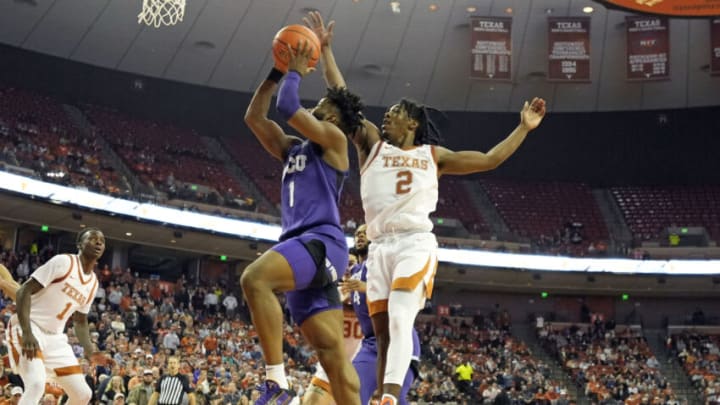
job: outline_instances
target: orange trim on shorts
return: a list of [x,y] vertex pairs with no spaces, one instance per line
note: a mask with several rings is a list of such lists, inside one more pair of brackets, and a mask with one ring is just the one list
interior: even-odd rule
[[9,342],[11,350],[12,356],[13,356],[14,364],[17,366],[19,363],[20,356],[11,339]]
[[431,257],[429,257],[426,263],[423,268],[419,271],[407,277],[399,277],[392,281],[391,290],[404,290],[413,291],[419,284],[423,279],[430,267],[431,261]]
[[325,391],[331,395],[332,395],[330,383],[315,376],[313,376],[311,380],[311,385],[314,385],[320,388]]
[[71,273],[73,269],[74,266],[73,255],[66,255],[69,256],[70,260],[70,266],[65,274],[61,277],[55,278],[57,279],[52,280],[51,284],[61,282],[67,278]]
[[62,377],[70,375],[78,374],[82,374],[83,373],[82,369],[80,365],[72,365],[74,366],[70,366],[62,367],[54,369],[54,371],[57,376],[58,377]]
[[[21,354],[18,351],[12,341],[12,324],[9,325],[10,330],[9,331],[10,337],[9,342],[13,356],[16,365],[18,367]],[[39,358],[40,360],[44,360],[44,357],[42,351],[38,349],[35,354],[35,358]],[[19,345],[22,347],[22,337],[20,334],[16,333]]]
[[384,300],[369,301],[367,302],[368,306],[369,314],[371,317],[376,314],[389,311],[388,310],[388,299],[382,299]]
[[436,257],[436,259],[433,268],[433,272],[426,286],[425,294],[427,299],[433,298],[432,297],[433,290],[434,284],[434,279],[437,271],[438,265],[438,261]]
[[364,166],[362,167],[360,171],[360,175],[362,175],[378,155],[380,151],[383,146],[384,141],[381,140],[376,143],[377,148],[375,152],[370,159],[366,161]]
[[8,322],[8,333],[9,337],[8,342],[9,343],[14,362],[16,366],[19,364],[19,354],[15,347],[13,343],[13,331],[12,322]]

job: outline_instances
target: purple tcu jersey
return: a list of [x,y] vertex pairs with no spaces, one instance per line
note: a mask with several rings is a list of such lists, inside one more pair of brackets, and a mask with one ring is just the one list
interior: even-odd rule
[[282,179],[281,200],[282,234],[280,238],[281,241],[301,234],[306,231],[321,226],[329,228],[326,232],[338,231],[338,235],[343,235],[341,227],[338,205],[343,183],[347,176],[347,171],[340,171],[327,164],[322,157],[322,150],[320,146],[306,140],[292,146],[289,150],[285,162]]
[[[351,298],[351,300],[355,314],[360,325],[363,335],[367,338],[374,336],[374,332],[371,319],[370,317],[366,299],[366,294],[358,291],[353,291]],[[364,262],[355,265],[351,270],[351,278],[359,280],[363,282],[367,282],[367,268]]]

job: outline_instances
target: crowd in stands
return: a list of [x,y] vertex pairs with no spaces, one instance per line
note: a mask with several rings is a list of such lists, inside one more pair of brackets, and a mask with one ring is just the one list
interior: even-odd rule
[[81,132],[70,123],[60,105],[49,98],[26,91],[8,87],[0,88],[0,160],[7,165],[22,167],[34,171],[36,176],[46,181],[83,188],[105,194],[122,195],[129,191],[125,182],[102,157],[102,149],[96,138],[82,136]]
[[706,404],[711,405],[720,404],[720,335],[716,334],[712,335],[688,331],[684,331],[683,333],[669,336],[667,340],[667,347],[671,355],[679,362],[704,400]]
[[[422,344],[423,363],[419,373],[424,376],[414,390],[417,396],[430,404],[451,400],[473,404],[543,404],[566,405],[575,401],[569,397],[567,389],[549,378],[550,374],[549,366],[534,358],[527,345],[510,334],[511,322],[507,311],[492,311],[486,316],[438,318],[417,325]],[[456,373],[458,373],[455,386],[449,377]]]
[[650,349],[640,330],[629,328],[617,328],[613,321],[603,321],[597,316],[588,327],[573,326],[557,328],[547,323],[537,330],[544,347],[558,359],[561,364],[587,396],[603,405],[626,404],[626,405],[651,404],[675,405],[680,404],[670,384],[660,371],[660,365]]
[[197,132],[153,121],[138,119],[126,116],[115,111],[94,106],[86,106],[85,112],[89,120],[93,125],[92,131],[107,140],[129,169],[146,185],[167,194],[169,199],[179,198],[187,200],[247,209],[253,211],[258,207],[244,185],[229,174],[223,164],[210,152]]
[[[104,265],[96,271],[100,281],[95,302],[89,314],[91,337],[96,346],[113,357],[114,364],[108,367],[92,366],[82,359],[81,363],[95,394],[94,403],[120,405],[126,403],[147,404],[137,400],[138,395],[158,380],[168,357],[175,354],[181,357],[181,372],[189,376],[199,404],[248,404],[257,394],[255,388],[264,378],[261,351],[245,305],[228,274],[214,280],[187,280],[183,276],[173,283],[143,278],[129,269],[114,268]],[[566,390],[548,379],[547,367],[533,358],[526,346],[510,335],[510,319],[506,312],[493,311],[490,315],[449,319],[437,316],[425,317],[416,324],[422,338],[422,360],[418,369],[420,377],[409,395],[418,404],[434,403],[565,404]],[[304,341],[297,326],[286,326],[283,337],[287,368],[293,392],[302,396],[319,359]],[[1,252],[0,259],[21,283],[46,259],[52,256],[52,246],[33,247],[29,253]],[[0,302],[0,333],[15,310],[15,304],[3,298]],[[46,405],[55,405],[62,396],[62,390],[52,382],[47,385]],[[7,367],[0,376],[0,383],[9,388],[21,382]],[[461,380],[455,373],[460,363],[470,368],[470,380]],[[69,327],[69,339],[78,358],[82,358],[83,350]]]
[[[81,129],[71,122],[69,115],[58,100],[30,91],[0,85],[0,168],[25,170],[43,180],[108,194],[166,204],[168,200],[186,202],[184,209],[231,217],[243,217],[234,209],[278,215],[282,167],[269,156],[249,133],[210,141],[226,150],[233,162],[222,162],[202,136],[195,131],[152,120],[139,118],[98,106],[84,105],[81,112],[89,125]],[[509,230],[500,240],[530,244],[527,251],[542,254],[595,257],[610,255],[642,259],[648,257],[646,252],[621,243],[610,245],[610,235],[589,186],[578,183],[526,183],[484,179],[480,186]],[[720,204],[720,189],[716,186],[698,187],[617,187],[610,190],[638,244],[642,241],[659,239],[666,226],[704,226],[712,239],[720,237],[720,218],[713,208]],[[440,180],[441,197],[434,218],[454,218],[461,222],[466,231],[461,238],[496,240],[473,198],[471,180],[449,177]],[[340,204],[342,221],[349,233],[363,218],[357,163],[352,155],[351,170]],[[247,181],[251,182],[262,196],[254,196]],[[139,189],[138,183],[147,188],[153,197]],[[246,175],[233,175],[240,170]],[[459,246],[455,241],[446,246]]]

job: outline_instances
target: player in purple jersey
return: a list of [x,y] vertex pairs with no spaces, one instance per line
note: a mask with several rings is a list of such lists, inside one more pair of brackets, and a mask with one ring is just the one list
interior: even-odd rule
[[285,134],[279,125],[267,117],[273,93],[283,75],[275,68],[257,89],[246,112],[245,121],[265,149],[284,164],[281,194],[282,208],[282,233],[280,242],[247,267],[240,280],[261,345],[266,366],[266,380],[263,393],[255,404],[288,404],[291,400],[284,368],[282,347],[283,314],[275,292],[285,292],[291,315],[317,353],[321,364],[328,374],[333,392],[341,404],[359,404],[359,384],[357,375],[343,352],[342,313],[337,281],[343,275],[347,262],[347,245],[340,225],[338,204],[342,187],[349,165],[346,131],[359,127],[358,114],[362,107],[359,98],[344,89],[328,89],[327,95],[311,111],[300,107],[298,88],[302,77],[313,70],[307,67],[311,48],[305,42],[297,52],[291,49],[287,75],[280,87],[277,102],[278,111],[305,139]]
[[[376,340],[366,298],[367,268],[365,262],[367,258],[369,242],[366,236],[366,225],[363,224],[356,229],[355,236],[355,251],[359,262],[351,270],[351,275],[349,279],[341,284],[341,289],[344,293],[349,291],[351,300],[355,313],[364,335],[360,349],[353,358],[352,363],[360,378],[360,392],[362,405],[368,403],[377,387],[376,369],[377,365],[377,349]],[[399,398],[399,404],[407,404],[407,395],[416,376],[420,353],[420,344],[417,332],[413,329],[413,351],[411,365],[407,372]]]

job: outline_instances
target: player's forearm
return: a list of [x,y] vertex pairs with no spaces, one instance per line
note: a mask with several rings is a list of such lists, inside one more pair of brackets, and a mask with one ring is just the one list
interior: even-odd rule
[[19,323],[22,331],[24,335],[28,334],[32,334],[30,323],[30,317],[31,295],[25,284],[17,290],[16,294],[16,298],[17,314]]
[[88,324],[86,320],[85,322],[79,321],[75,321],[74,326],[75,334],[80,344],[83,348],[85,357],[88,358],[94,353],[94,348],[90,337]]
[[154,392],[151,396],[148,402],[148,405],[157,405],[158,397],[159,399],[159,394],[156,392]]
[[321,63],[324,77],[328,87],[347,87],[344,79],[335,60],[333,51],[330,45],[322,46],[321,59]]
[[255,121],[267,119],[267,115],[269,111],[273,95],[277,87],[277,83],[266,79],[257,89],[245,113],[245,120],[249,125]]
[[523,126],[519,124],[508,137],[494,147],[486,154],[488,158],[498,166],[510,157],[519,147],[523,142],[530,131]]

